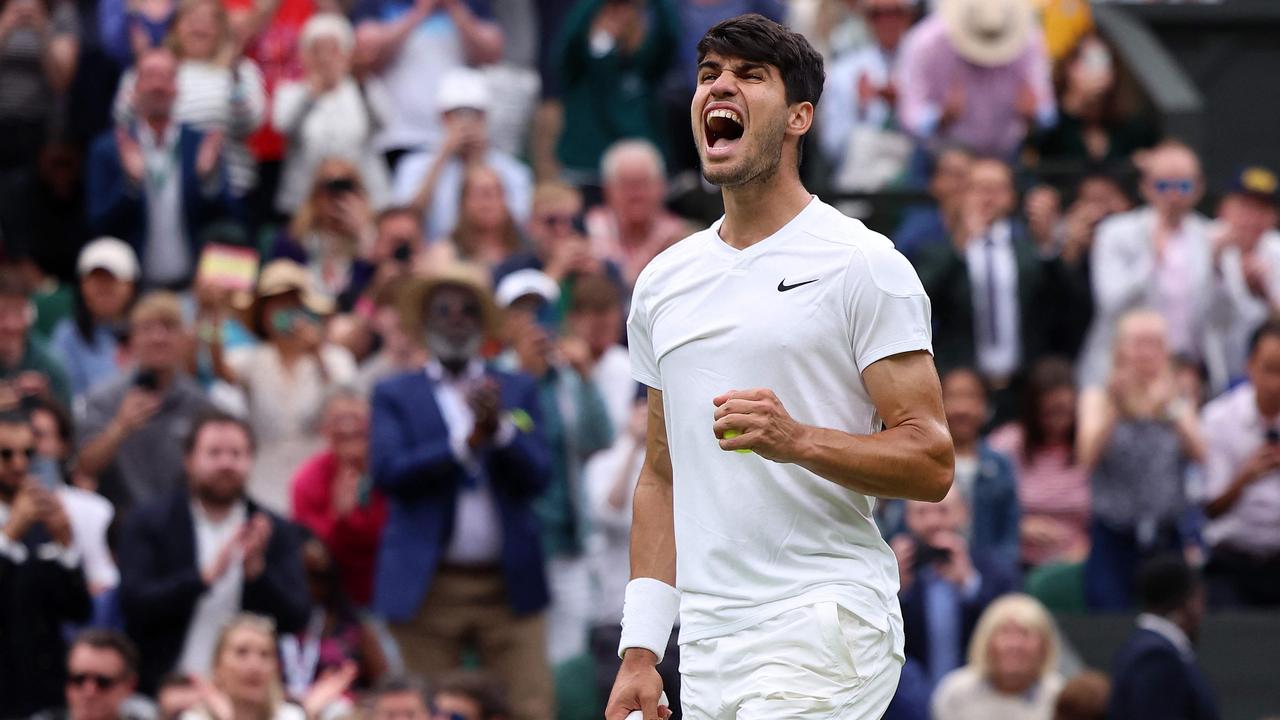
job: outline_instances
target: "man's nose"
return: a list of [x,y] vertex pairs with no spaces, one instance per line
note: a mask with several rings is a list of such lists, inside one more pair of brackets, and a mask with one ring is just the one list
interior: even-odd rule
[[729,97],[737,93],[738,82],[735,76],[730,72],[725,71],[719,74],[716,79],[711,85],[710,92],[713,97],[720,98]]

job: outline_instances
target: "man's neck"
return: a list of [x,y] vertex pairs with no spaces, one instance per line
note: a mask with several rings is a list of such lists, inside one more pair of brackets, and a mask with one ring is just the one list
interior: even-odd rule
[[238,497],[229,502],[223,502],[205,498],[197,497],[196,500],[201,510],[210,521],[217,523],[224,521],[241,500]]
[[958,457],[976,457],[978,453],[979,442],[977,438],[962,440],[956,439],[953,435],[954,454]]
[[780,169],[770,178],[735,187],[722,188],[726,215],[718,233],[722,240],[738,250],[744,250],[777,232],[797,216],[813,198],[804,187],[795,169],[784,171]]
[[163,138],[167,131],[170,125],[170,118],[166,116],[161,116],[146,119],[146,123],[158,140]]
[[1256,388],[1255,390],[1255,397],[1256,409],[1261,419],[1269,426],[1274,427],[1278,416],[1280,416],[1280,403],[1275,402],[1273,399],[1268,399],[1265,403],[1262,397],[1256,395]]
[[444,369],[447,377],[451,379],[458,379],[464,374],[467,368],[470,363],[470,359],[458,359],[441,359],[440,364]]
[[644,244],[648,238],[658,217],[657,213],[637,218],[633,217],[624,219],[620,213],[615,212],[620,242],[625,246],[636,246]]

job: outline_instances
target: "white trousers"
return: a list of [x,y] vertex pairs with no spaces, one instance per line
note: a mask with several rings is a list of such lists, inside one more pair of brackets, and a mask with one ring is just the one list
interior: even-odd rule
[[756,625],[727,635],[681,644],[681,703],[685,720],[880,720],[896,690],[903,660],[895,651],[895,638],[903,631],[895,623],[888,633],[875,628],[833,602],[822,602],[787,612]]

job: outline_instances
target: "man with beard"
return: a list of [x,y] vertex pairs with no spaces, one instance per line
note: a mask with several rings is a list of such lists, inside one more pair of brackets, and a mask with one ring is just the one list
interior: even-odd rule
[[255,456],[251,430],[242,420],[212,410],[196,419],[185,447],[186,487],[151,504],[140,507],[127,519],[119,545],[120,597],[128,631],[142,652],[141,689],[153,691],[159,679],[172,670],[208,676],[216,640],[223,626],[240,612],[253,612],[274,618],[280,633],[297,632],[307,623],[310,609],[296,528],[260,507],[245,495],[245,486]]
[[931,352],[930,303],[910,263],[885,238],[820,201],[803,187],[798,170],[803,138],[810,130],[824,78],[821,58],[803,37],[758,15],[745,15],[718,24],[702,38],[691,120],[706,179],[722,188],[725,218],[661,253],[637,280],[628,326],[633,378],[649,387],[648,443],[634,498],[631,550],[632,578],[625,593],[620,651],[623,661],[605,718],[619,720],[638,710],[646,720],[665,717],[658,670],[677,612],[680,618],[681,694],[684,717],[700,720],[775,718],[880,718],[894,693],[904,658],[896,560],[873,523],[874,497],[940,501],[952,483],[953,455]]
[[551,456],[543,434],[537,385],[528,376],[503,373],[486,367],[480,353],[485,336],[493,331],[495,312],[486,272],[475,265],[449,265],[405,289],[400,313],[405,326],[423,340],[432,358],[423,369],[398,375],[376,386],[372,399],[370,466],[374,486],[389,498],[390,510],[375,571],[373,610],[389,622],[409,671],[429,677],[458,668],[464,647],[474,647],[486,672],[500,679],[511,694],[514,720],[544,720],[553,717],[552,681],[546,653],[549,592],[533,502],[549,485]]

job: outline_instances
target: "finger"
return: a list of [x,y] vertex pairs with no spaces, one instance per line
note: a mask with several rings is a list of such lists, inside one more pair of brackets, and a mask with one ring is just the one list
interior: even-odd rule
[[645,720],[651,720],[659,717],[658,710],[658,705],[659,699],[658,695],[650,695],[646,693],[639,698],[640,702],[642,715]]
[[733,451],[752,450],[758,442],[760,438],[760,434],[757,430],[730,437],[721,437],[718,442],[721,449],[725,451]]
[[759,416],[755,416],[739,414],[732,414],[713,422],[713,432],[717,438],[724,438],[727,432],[736,432],[742,435],[757,429],[760,423]]
[[768,406],[762,401],[755,401],[740,399],[731,399],[718,406],[713,416],[717,420],[732,414],[765,414],[768,410]]

